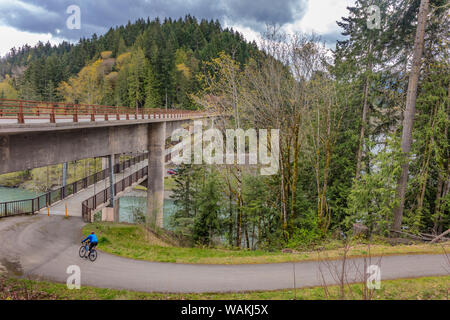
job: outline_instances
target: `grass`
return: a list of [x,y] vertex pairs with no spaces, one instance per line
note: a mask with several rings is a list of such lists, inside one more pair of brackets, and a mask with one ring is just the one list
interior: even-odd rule
[[[147,293],[124,290],[107,289],[83,286],[78,290],[68,290],[65,284],[14,278],[0,278],[0,299],[47,299],[70,300],[187,300],[290,300],[294,299],[301,300],[323,300],[327,298],[322,287],[303,288],[295,290],[260,291],[237,293],[210,293],[188,294]],[[441,277],[427,277],[411,279],[385,280],[381,284],[381,289],[375,291],[373,300],[449,300],[450,276]],[[354,284],[350,286],[353,294],[347,296],[347,299],[357,300],[361,299],[361,284]],[[336,285],[328,288],[330,294],[328,299],[339,299],[339,289]]]
[[[176,184],[173,176],[169,176],[164,178],[164,188],[166,191],[170,191],[173,190]],[[133,190],[146,191],[147,191],[147,187],[139,185],[133,187]]]
[[[314,260],[318,258],[317,252],[313,251],[286,253],[279,251],[270,252],[259,250],[235,250],[220,248],[189,248],[172,246],[165,243],[151,233],[147,232],[142,225],[120,224],[101,222],[86,225],[83,229],[83,234],[87,235],[94,230],[99,237],[99,249],[105,252],[134,259],[151,261],[196,264],[250,264],[273,263]],[[374,255],[423,254],[439,254],[443,253],[441,245],[437,244],[398,245],[394,246],[383,244],[371,244],[371,255]],[[343,251],[336,243],[332,243],[327,247],[322,248],[321,256],[330,259],[336,259],[342,257]],[[356,244],[349,250],[349,256],[355,257],[367,255],[367,244]],[[450,249],[450,244],[445,247]]]
[[173,190],[175,188],[176,184],[176,183],[173,176],[167,176],[169,177],[165,177],[164,182],[164,189],[167,190]]
[[137,185],[133,187],[133,190],[143,191],[147,191],[147,188],[145,186],[139,185]]

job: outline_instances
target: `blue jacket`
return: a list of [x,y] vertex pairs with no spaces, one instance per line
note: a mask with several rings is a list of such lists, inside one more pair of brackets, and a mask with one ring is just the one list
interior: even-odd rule
[[88,240],[92,243],[94,242],[98,242],[97,237],[95,234],[90,234],[87,238],[82,241],[83,242],[87,240]]

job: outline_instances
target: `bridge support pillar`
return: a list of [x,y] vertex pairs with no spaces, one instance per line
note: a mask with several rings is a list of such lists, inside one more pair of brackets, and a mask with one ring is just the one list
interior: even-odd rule
[[164,157],[165,146],[166,122],[161,122],[159,123],[148,124],[148,150],[149,154],[148,163],[147,196],[147,217],[154,226],[162,228],[163,226],[163,214],[164,192],[164,173],[165,155]]
[[108,156],[109,164],[109,175],[111,195],[110,196],[110,207],[114,207],[115,205],[114,199],[115,194],[115,190],[114,186],[115,182],[114,175],[114,160],[115,156],[114,154]]
[[115,201],[114,206],[114,222],[118,223],[120,222],[119,213],[120,206],[119,203],[119,198],[117,198],[113,201]]
[[67,175],[68,163],[66,162],[64,162],[63,165],[62,182],[62,186],[65,187],[67,183]]

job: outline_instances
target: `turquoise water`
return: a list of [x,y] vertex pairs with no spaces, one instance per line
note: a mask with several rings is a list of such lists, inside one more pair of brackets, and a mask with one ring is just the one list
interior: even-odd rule
[[[146,197],[126,196],[122,196],[119,200],[119,222],[134,223],[133,212],[138,211],[143,213],[147,212],[146,211],[147,200]],[[164,211],[163,220],[163,227],[170,230],[169,223],[170,217],[174,212],[175,208],[174,201],[169,199],[165,199],[164,202],[163,213]]]
[[4,202],[18,200],[24,200],[34,198],[40,195],[42,193],[35,192],[28,190],[17,188],[0,187],[0,202]]

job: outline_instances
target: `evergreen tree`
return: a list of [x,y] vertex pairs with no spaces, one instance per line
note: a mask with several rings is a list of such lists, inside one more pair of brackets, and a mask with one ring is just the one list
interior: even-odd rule
[[127,77],[129,101],[135,104],[130,106],[135,108],[137,114],[139,113],[138,109],[144,106],[145,100],[145,87],[146,73],[145,75],[146,67],[145,69],[146,64],[145,57],[142,49],[138,47],[138,49],[132,52],[131,57],[130,63],[128,69],[128,77]]
[[193,233],[193,240],[197,243],[204,245],[209,245],[213,244],[214,237],[219,235],[221,224],[221,215],[222,207],[221,203],[222,195],[221,188],[221,183],[213,169],[205,176],[205,181],[197,197],[198,211],[194,218]]

